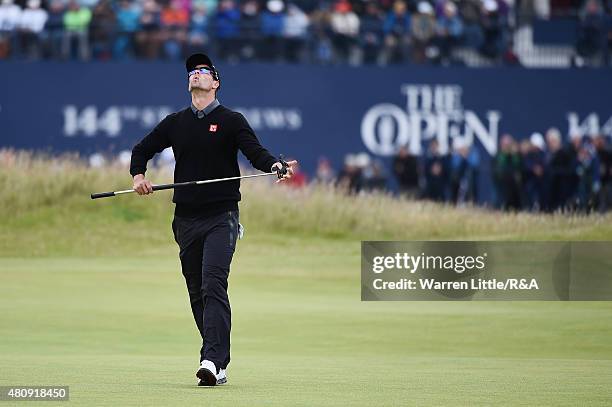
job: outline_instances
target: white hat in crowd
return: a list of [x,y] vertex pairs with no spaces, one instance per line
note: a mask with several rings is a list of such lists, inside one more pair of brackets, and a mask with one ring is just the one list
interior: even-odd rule
[[544,138],[542,134],[536,132],[531,135],[530,140],[531,144],[538,148],[539,150],[544,151],[545,149],[545,142]]
[[418,3],[417,9],[418,13],[423,14],[433,14],[434,10],[432,6],[429,2],[425,1],[422,1]]

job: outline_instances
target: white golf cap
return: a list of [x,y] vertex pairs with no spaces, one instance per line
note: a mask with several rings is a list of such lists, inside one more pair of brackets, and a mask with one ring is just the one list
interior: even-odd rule
[[545,149],[545,142],[544,138],[542,134],[536,132],[531,135],[530,140],[531,144],[538,148],[539,150],[544,151]]
[[283,10],[284,5],[282,1],[283,0],[269,0],[267,3],[267,7],[269,11],[273,13],[277,13]]
[[371,161],[370,157],[367,153],[363,152],[356,155],[355,160],[355,165],[358,167],[363,168],[369,166]]
[[434,11],[432,6],[429,2],[425,1],[420,1],[422,2],[419,2],[417,7],[417,11],[422,14],[433,14]]
[[498,10],[498,5],[496,1],[494,0],[484,0],[483,2],[483,6],[486,11],[489,12],[494,12]]

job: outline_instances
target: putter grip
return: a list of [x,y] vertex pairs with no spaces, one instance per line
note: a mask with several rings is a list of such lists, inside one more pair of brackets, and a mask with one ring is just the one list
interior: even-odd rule
[[153,185],[153,190],[156,191],[161,190],[172,189],[177,185],[175,184],[161,184],[157,185]]
[[96,199],[100,198],[111,197],[115,196],[115,193],[113,192],[105,192],[101,193],[92,193],[91,195],[91,199]]

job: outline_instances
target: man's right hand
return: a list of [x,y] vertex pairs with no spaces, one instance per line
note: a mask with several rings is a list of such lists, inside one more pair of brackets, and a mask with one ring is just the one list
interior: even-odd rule
[[133,179],[133,189],[140,195],[144,195],[153,193],[153,187],[150,181],[146,180],[143,174],[136,174]]

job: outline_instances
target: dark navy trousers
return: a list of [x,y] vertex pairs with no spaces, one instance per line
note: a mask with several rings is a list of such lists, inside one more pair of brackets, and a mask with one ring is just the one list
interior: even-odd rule
[[202,345],[200,353],[200,361],[206,359],[214,362],[218,369],[225,369],[230,361],[231,309],[227,291],[230,266],[235,249],[239,230],[239,212],[234,210],[207,217],[195,218],[174,217],[172,227],[175,239],[180,249],[180,259],[195,322],[202,338]]

